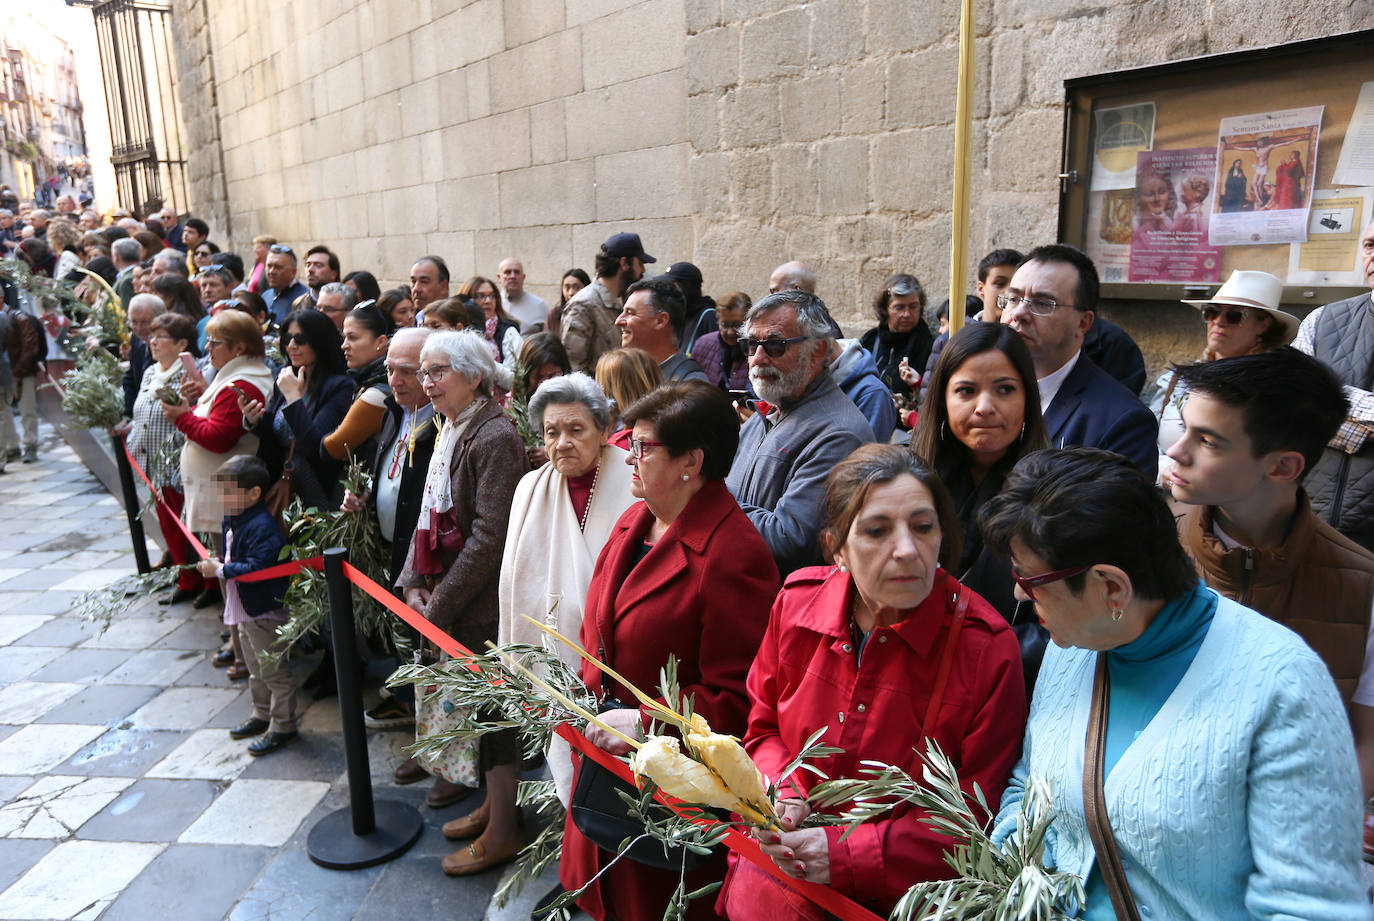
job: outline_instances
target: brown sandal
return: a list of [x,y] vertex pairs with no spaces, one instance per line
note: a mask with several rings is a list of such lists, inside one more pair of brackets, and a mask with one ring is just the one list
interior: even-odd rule
[[442,867],[446,875],[451,876],[470,875],[480,873],[509,861],[516,857],[524,845],[523,841],[517,840],[514,846],[506,851],[494,853],[488,851],[483,841],[479,838],[466,847],[443,858]]
[[250,677],[250,673],[245,663],[241,662],[235,662],[227,668],[225,673],[228,680],[235,681],[246,679]]

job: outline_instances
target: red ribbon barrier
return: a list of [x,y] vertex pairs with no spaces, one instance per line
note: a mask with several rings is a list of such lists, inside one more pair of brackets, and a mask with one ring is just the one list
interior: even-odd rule
[[[885,921],[881,917],[829,887],[788,876],[764,853],[753,838],[733,827],[722,841],[727,847],[843,921]],[[474,657],[474,653],[406,604],[392,592],[346,561],[342,569],[347,579],[414,629],[440,649],[454,658]],[[637,787],[632,773],[625,762],[591,743],[580,733],[565,722],[556,730],[571,746],[627,783]],[[318,570],[323,569],[323,557],[315,557],[291,561],[238,577],[236,581],[253,582],[293,575],[306,568]],[[120,438],[131,466],[149,488],[156,502],[165,507],[164,500]],[[203,560],[211,554],[177,516],[170,516]],[[677,807],[680,802],[659,791],[656,800],[682,814]],[[707,824],[707,820],[693,819],[700,824]]]

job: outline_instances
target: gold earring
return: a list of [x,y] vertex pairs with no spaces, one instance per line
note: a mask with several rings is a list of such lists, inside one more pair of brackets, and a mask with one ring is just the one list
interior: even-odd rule
[[1117,608],[1111,611],[1112,620],[1115,622],[1121,621],[1124,615],[1124,609]]

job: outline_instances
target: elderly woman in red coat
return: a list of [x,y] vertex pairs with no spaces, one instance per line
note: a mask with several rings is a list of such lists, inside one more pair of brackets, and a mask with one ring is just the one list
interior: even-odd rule
[[[939,566],[945,556],[957,560],[962,545],[954,506],[937,476],[926,464],[899,446],[870,444],[858,449],[833,470],[826,488],[824,540],[836,566],[807,568],[790,575],[774,606],[769,626],[747,681],[752,704],[745,747],[765,775],[776,779],[818,727],[827,727],[822,741],[844,752],[810,762],[833,778],[858,776],[862,760],[882,760],[918,777],[927,738],[934,739],[957,766],[966,792],[977,782],[995,810],[1018,754],[1028,713],[1018,643],[1002,615]],[[804,797],[817,778],[799,770],[779,792],[778,811],[782,825],[795,831],[757,833],[764,852],[788,875],[826,885],[884,916],[914,882],[945,878],[950,872],[941,855],[954,842],[925,824],[923,812],[905,804],[843,836],[843,827],[800,828],[808,812]],[[820,909],[754,865],[731,854],[731,870],[715,907],[732,921],[775,921],[821,917]]]
[[[681,692],[718,732],[743,735],[749,708],[744,681],[767,624],[768,609],[779,588],[778,571],[762,538],[723,484],[738,443],[738,421],[726,395],[702,381],[664,384],[632,405],[623,417],[631,428],[631,491],[640,500],[621,515],[599,557],[590,583],[581,636],[581,643],[642,690],[652,694],[669,655],[676,656]],[[577,904],[599,921],[659,921],[680,877],[622,858],[583,893]],[[591,881],[614,857],[581,835],[570,816],[566,823],[560,875],[562,886],[573,891]],[[631,692],[584,663],[581,678],[601,698],[625,704],[636,701]],[[635,707],[605,711],[605,722],[632,736],[641,736],[650,719]],[[687,875],[687,892],[723,878],[724,858],[719,855],[705,866]],[[629,746],[593,726],[587,738],[607,751],[624,755]],[[688,919],[713,918],[710,899],[698,899],[689,906]]]

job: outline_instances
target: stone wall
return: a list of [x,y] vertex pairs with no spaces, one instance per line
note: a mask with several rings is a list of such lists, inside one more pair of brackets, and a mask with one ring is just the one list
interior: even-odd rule
[[[403,278],[419,252],[439,252],[458,276],[492,272],[505,254],[523,256],[533,289],[550,297],[561,271],[574,264],[589,268],[597,245],[612,231],[634,228],[655,256],[696,261],[711,293],[764,290],[769,269],[788,258],[804,258],[821,274],[821,293],[850,330],[869,326],[866,304],[887,273],[905,269],[926,281],[933,300],[946,294],[959,5],[953,0],[369,0],[269,6],[264,0],[218,0],[209,19],[207,44],[219,82],[207,86],[206,68],[181,67],[202,83],[182,88],[184,106],[219,107],[217,121],[189,112],[194,199],[215,205],[216,125],[222,132],[233,246],[243,252],[253,234],[269,232],[296,244],[330,241],[349,267],[366,266],[388,281]],[[970,260],[997,246],[1030,247],[1055,235],[1065,78],[1374,26],[1374,2],[1323,0],[1297,5],[1268,0],[977,0]],[[1200,342],[1195,315],[1182,308],[1130,305],[1110,311],[1139,335],[1155,366]],[[179,18],[194,24],[205,0],[174,0]]]

